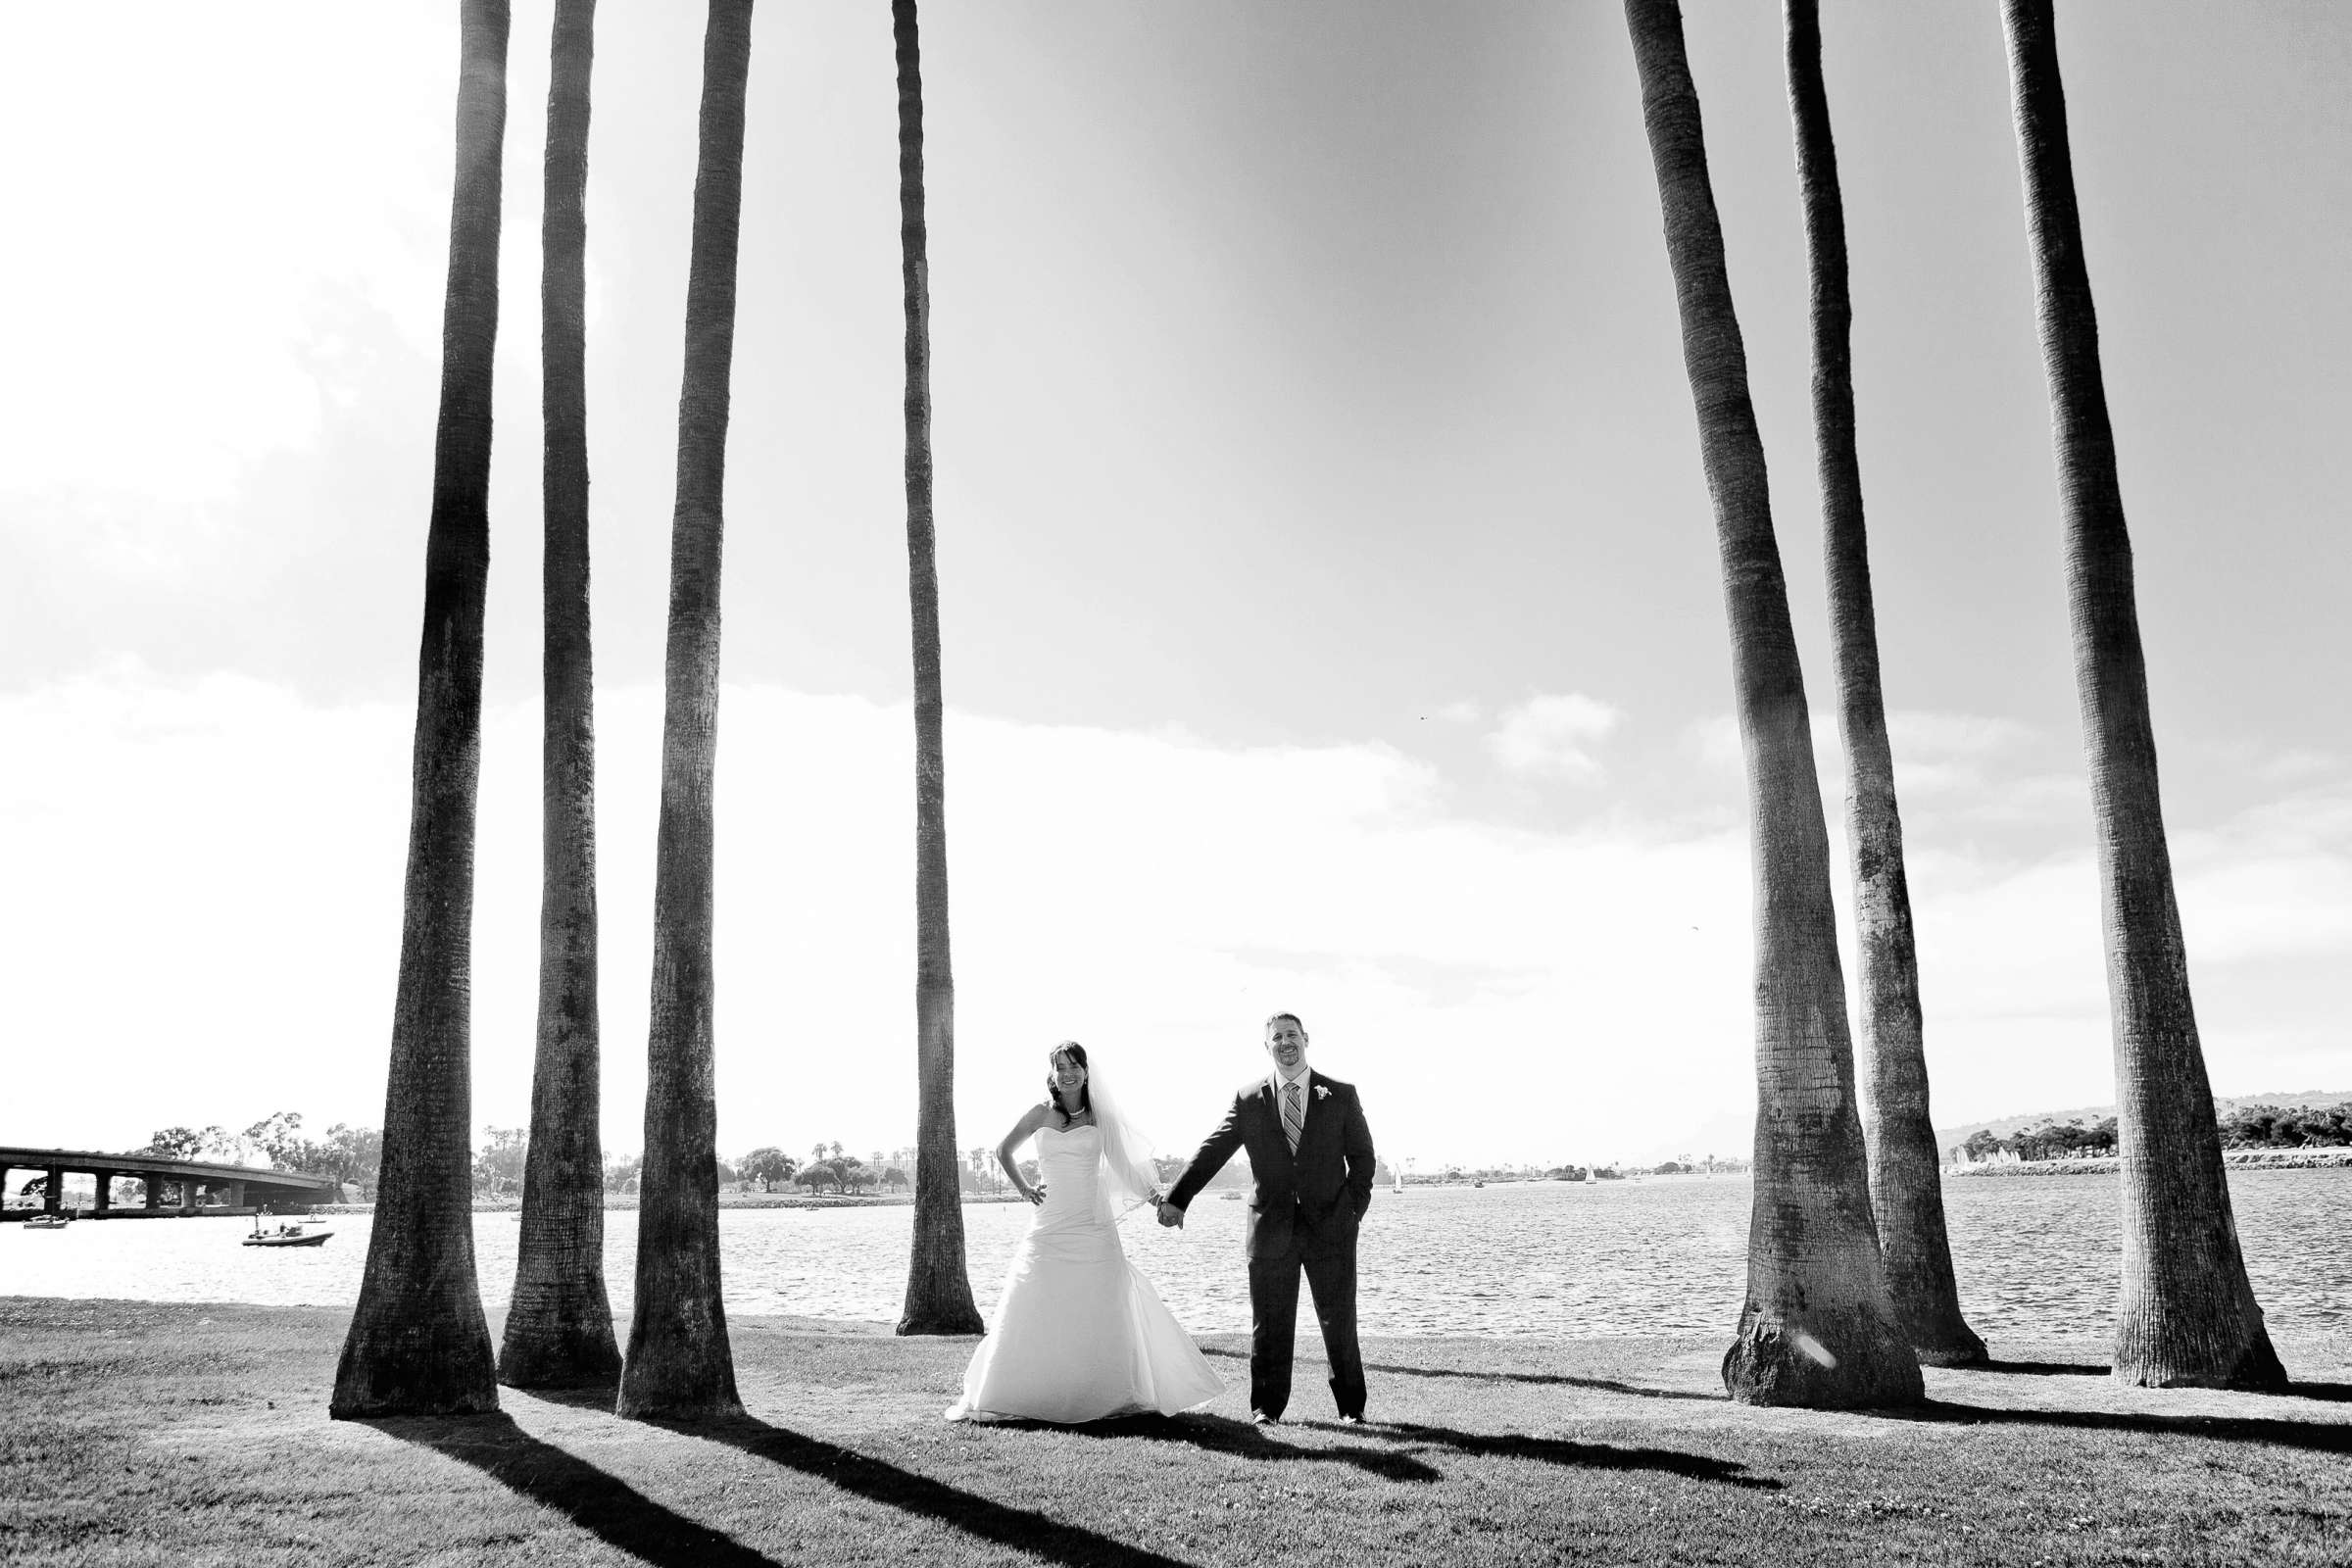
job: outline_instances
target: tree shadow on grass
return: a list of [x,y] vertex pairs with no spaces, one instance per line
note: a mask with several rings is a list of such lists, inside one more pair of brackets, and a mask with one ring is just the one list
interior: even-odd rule
[[1506,1382],[1542,1386],[1574,1387],[1648,1398],[1710,1402],[1729,1402],[1727,1394],[1657,1389],[1609,1379],[1540,1373],[1463,1370],[1391,1365],[1367,1365],[1366,1372],[1413,1377]]
[[[2052,1376],[2111,1376],[2112,1368],[2106,1364],[1995,1360],[1951,1370]],[[2352,1402],[2352,1384],[2296,1381],[2280,1392],[2289,1396],[2305,1398],[2321,1402]]]
[[1056,1431],[1093,1438],[1137,1440],[1178,1444],[1253,1462],[1319,1462],[1350,1465],[1387,1480],[1401,1483],[1425,1483],[1443,1480],[1443,1473],[1408,1453],[1365,1444],[1345,1444],[1328,1446],[1303,1446],[1280,1441],[1263,1428],[1229,1417],[1194,1414],[1174,1417],[1140,1415],[1063,1427],[1025,1422],[997,1424]]
[[[1690,1398],[1707,1403],[1723,1403],[1731,1398],[1728,1394],[1694,1394],[1686,1390],[1647,1390],[1637,1382],[1617,1382],[1611,1378],[1571,1378],[1565,1373],[1475,1373],[1451,1366],[1376,1366],[1366,1360],[1365,1373],[1387,1373],[1395,1378],[1467,1378],[1472,1382],[1529,1382],[1545,1387],[1564,1387],[1568,1390],[1598,1390],[1603,1394],[1633,1394],[1634,1398]],[[1207,1349],[1200,1354],[1226,1356],[1234,1361],[1249,1361],[1248,1349]]]
[[1945,1400],[1931,1400],[1918,1405],[1873,1412],[1886,1419],[1922,1423],[2036,1425],[2063,1429],[2110,1431],[2261,1444],[2319,1452],[2352,1453],[2352,1423],[2288,1420],[2271,1417],[2173,1416],[2145,1413],[1989,1407]]
[[2352,1402],[2352,1384],[2293,1382],[2286,1391],[2289,1396],[2325,1402]]
[[1381,1433],[1440,1446],[1477,1456],[1516,1459],[1575,1468],[1601,1470],[1651,1470],[1747,1490],[1782,1491],[1786,1484],[1775,1478],[1750,1475],[1743,1464],[1681,1450],[1592,1443],[1516,1434],[1481,1434],[1409,1423],[1392,1423],[1377,1428]]
[[1188,1568],[1177,1559],[1125,1544],[1037,1511],[1010,1506],[874,1458],[840,1445],[812,1439],[748,1415],[731,1420],[699,1424],[648,1423],[734,1449],[813,1478],[865,1499],[940,1522],[979,1540],[1013,1548],[1048,1561],[1098,1568]]
[[610,1544],[659,1568],[785,1568],[774,1559],[651,1499],[622,1481],[560,1447],[533,1437],[503,1413],[466,1417],[378,1419],[362,1423],[400,1441],[425,1447],[477,1470],[522,1496],[560,1514]]
[[1443,1472],[1417,1456],[1439,1448],[1473,1455],[1600,1470],[1653,1470],[1748,1489],[1781,1491],[1781,1481],[1747,1475],[1741,1464],[1670,1449],[1592,1444],[1515,1434],[1477,1434],[1413,1423],[1377,1423],[1336,1429],[1379,1441],[1310,1447],[1280,1440],[1281,1427],[1263,1428],[1228,1417],[1194,1415],[1175,1417],[1136,1417],[1057,1430],[1106,1438],[1130,1438],[1182,1444],[1257,1462],[1333,1462],[1349,1464],[1392,1481],[1425,1483],[1443,1479]]
[[[1388,1364],[1366,1364],[1365,1373],[1424,1378],[1504,1382],[1544,1386],[1576,1387],[1641,1397],[1726,1403],[1728,1396],[1721,1393],[1704,1393],[1657,1389],[1606,1379],[1554,1374],[1422,1367]],[[1247,1350],[1205,1349],[1204,1354],[1247,1361],[1250,1355]]]
[[2041,1376],[2109,1376],[2113,1369],[2106,1364],[2036,1361],[2013,1361],[1992,1359],[1975,1364],[1952,1367],[1950,1371]]

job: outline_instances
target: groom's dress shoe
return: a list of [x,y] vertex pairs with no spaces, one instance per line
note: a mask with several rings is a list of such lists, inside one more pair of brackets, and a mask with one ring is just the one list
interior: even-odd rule
[[1279,1424],[1279,1416],[1259,1410],[1251,1410],[1250,1415],[1251,1424],[1260,1426]]
[[1344,1414],[1337,1416],[1338,1423],[1345,1426],[1360,1427],[1364,1425],[1364,1418],[1359,1414]]

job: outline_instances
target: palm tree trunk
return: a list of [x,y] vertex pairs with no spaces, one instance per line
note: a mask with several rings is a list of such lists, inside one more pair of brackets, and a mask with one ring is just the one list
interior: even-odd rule
[[944,774],[944,708],[932,490],[927,266],[922,161],[922,106],[915,0],[892,0],[898,74],[906,375],[906,471],[916,750],[917,1150],[908,1281],[899,1334],[969,1334],[983,1331],[966,1270],[954,1108],[954,992],[951,964]]
[[2287,1378],[2269,1341],[2243,1266],[2194,1014],[2164,825],[2129,540],[2103,384],[2049,0],[2004,0],[2015,116],[2059,475],[2076,679],[2097,835],[2118,1101],[2124,1260],[2113,1372],[2118,1379],[2142,1385],[2282,1388]]
[[634,1312],[616,1411],[625,1417],[702,1419],[740,1411],[721,1298],[716,1199],[712,941],[715,725],[719,689],[721,547],[752,0],[711,0],[706,43],[691,243],[673,527],[647,1096]]
[[1931,1118],[1916,949],[1883,692],[1856,442],[1850,345],[1851,311],[1841,194],[1823,74],[1818,0],[1786,0],[1787,66],[1811,275],[1812,380],[1831,625],[1846,768],[1846,820],[1861,968],[1861,1097],[1873,1206],[1890,1300],[1916,1353],[1923,1363],[1949,1366],[1983,1362],[1987,1352],[1960,1310],[1941,1202],[1939,1158]]
[[1737,707],[1746,764],[1754,888],[1756,1061],[1759,1099],[1747,1298],[1722,1371],[1732,1396],[1747,1402],[1820,1407],[1886,1405],[1921,1398],[1922,1375],[1888,1302],[1872,1219],[1830,884],[1828,835],[1814,769],[1807,708],[1771,515],[1764,453],[1756,426],[1705,156],[1701,122],[1676,0],[1626,0],[1709,488],[1715,513],[1732,645]]
[[461,0],[461,53],[450,253],[413,763],[413,808],[378,1193],[360,1298],[340,1357],[328,1410],[337,1418],[495,1410],[498,1403],[492,1347],[481,1304],[473,1256],[470,1165],[470,944],[488,537],[488,505],[509,8],[505,0]]
[[557,0],[553,31],[543,225],[544,571],[543,878],[538,1013],[532,1113],[520,1214],[516,1278],[500,1355],[500,1381],[519,1388],[610,1384],[621,1367],[605,1285],[595,842],[593,696],[589,579],[589,482],[585,412],[584,317],[585,194],[595,0]]

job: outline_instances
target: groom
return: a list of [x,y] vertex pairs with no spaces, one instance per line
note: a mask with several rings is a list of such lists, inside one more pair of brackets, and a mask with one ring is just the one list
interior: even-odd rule
[[1202,1144],[1157,1211],[1161,1225],[1181,1226],[1188,1204],[1239,1149],[1247,1148],[1253,1178],[1245,1236],[1252,1312],[1251,1409],[1254,1423],[1278,1422],[1289,1399],[1300,1272],[1311,1291],[1333,1375],[1330,1381],[1342,1424],[1360,1425],[1367,1396],[1356,1328],[1355,1278],[1357,1229],[1373,1191],[1375,1158],[1372,1139],[1354,1087],[1310,1071],[1305,1061],[1308,1037],[1297,1015],[1284,1012],[1267,1019],[1263,1040],[1275,1071],[1241,1088],[1223,1121]]

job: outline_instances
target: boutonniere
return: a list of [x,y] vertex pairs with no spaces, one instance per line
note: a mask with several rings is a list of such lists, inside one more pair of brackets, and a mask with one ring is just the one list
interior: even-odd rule
[[1315,1090],[1316,1099],[1320,1100],[1328,1098],[1331,1092],[1327,1085],[1316,1085]]

